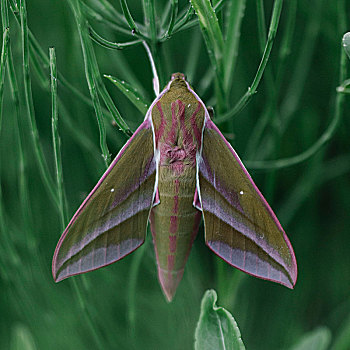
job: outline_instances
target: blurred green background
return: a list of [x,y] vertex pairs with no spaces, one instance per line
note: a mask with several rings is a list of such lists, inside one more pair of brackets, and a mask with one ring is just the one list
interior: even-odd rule
[[[346,69],[350,63],[342,50],[342,35],[350,29],[349,1],[294,0],[284,1],[271,54],[256,93],[239,113],[230,113],[224,122],[223,117],[232,111],[253,81],[263,54],[273,8],[283,1],[250,1],[236,0],[214,1],[218,23],[210,22],[204,38],[196,14],[190,12],[187,19],[188,2],[180,0],[173,33],[160,42],[149,40],[163,87],[173,72],[182,71],[203,101],[217,112],[213,118],[242,158],[288,234],[296,254],[299,272],[297,283],[294,290],[246,275],[223,263],[205,246],[202,224],[187,264],[183,280],[172,303],[167,304],[158,284],[154,253],[149,233],[145,245],[121,261],[108,267],[55,284],[51,275],[51,259],[65,221],[70,218],[102,174],[106,165],[101,154],[98,125],[85,74],[96,83],[110,153],[114,157],[128,137],[112,120],[103,99],[103,83],[121,116],[133,131],[145,117],[122,92],[102,75],[110,74],[131,84],[149,104],[154,98],[151,67],[144,47],[138,43],[120,51],[107,49],[88,39],[86,19],[98,34],[111,41],[121,43],[139,39],[137,34],[132,36],[118,0],[27,1],[27,14],[19,10],[20,0],[1,0],[2,28],[10,27],[6,62],[1,62],[0,91],[2,114],[0,146],[0,177],[1,183],[0,232],[0,349],[192,349],[202,296],[207,288],[214,288],[218,294],[218,302],[233,314],[240,328],[246,349],[290,349],[310,332],[320,327],[325,349],[350,349],[350,180],[349,97],[335,90],[349,76]],[[48,65],[49,47],[56,48],[58,80],[58,132],[61,140],[63,185],[66,195],[66,218],[53,198],[57,198],[56,174],[51,122],[50,72]],[[141,33],[149,37],[153,22],[160,38],[169,24],[173,2],[155,0],[129,1],[129,9]],[[79,9],[85,55],[85,64],[75,15]],[[29,70],[23,72],[23,52],[29,54]],[[18,89],[14,87],[7,65],[14,68]],[[148,16],[147,5],[155,6],[155,22]],[[196,0],[192,2],[200,12],[208,2]],[[34,120],[38,131],[37,148],[33,140]],[[43,156],[43,173],[38,164],[38,154]],[[27,51],[26,22],[31,33]],[[214,28],[214,40],[205,36]],[[219,79],[226,81],[223,94]],[[48,188],[43,180],[42,173],[48,177]],[[218,33],[223,35],[223,44],[220,49],[220,39]],[[265,161],[285,159],[276,163]]]

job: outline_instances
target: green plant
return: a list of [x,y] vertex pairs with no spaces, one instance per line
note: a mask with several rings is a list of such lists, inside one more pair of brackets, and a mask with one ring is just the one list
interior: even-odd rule
[[[1,312],[0,347],[30,349],[134,349],[192,348],[202,293],[208,288],[216,288],[221,304],[233,314],[239,326],[247,349],[274,349],[291,348],[307,332],[319,326],[327,326],[332,335],[331,348],[336,350],[349,348],[349,234],[350,188],[348,177],[350,166],[347,109],[347,58],[341,47],[342,36],[348,29],[347,1],[257,1],[203,0],[162,2],[154,0],[132,1],[83,0],[47,1],[1,0],[2,42],[0,64],[0,262]],[[159,76],[161,89],[174,71],[182,71],[206,103],[214,106],[214,118],[251,170],[257,169],[254,178],[277,213],[295,248],[300,274],[294,291],[250,278],[222,263],[207,251],[200,231],[189,260],[184,279],[173,304],[165,304],[158,286],[152,248],[149,241],[131,256],[108,268],[55,285],[52,280],[50,265],[55,244],[67,220],[102,173],[108,163],[143,119],[144,106],[153,101],[152,72],[142,41],[148,42]],[[102,75],[116,76],[118,89]],[[322,333],[327,345],[327,331]]]

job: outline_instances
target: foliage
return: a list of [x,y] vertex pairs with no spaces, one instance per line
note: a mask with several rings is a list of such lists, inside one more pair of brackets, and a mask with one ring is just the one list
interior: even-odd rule
[[214,349],[241,350],[245,349],[238,326],[231,314],[228,311],[221,307],[216,307],[217,295],[214,290],[208,290],[204,295],[201,305],[201,311],[195,334],[195,349],[198,350]]
[[[349,30],[349,4],[345,1],[219,0],[174,0],[166,2],[155,0],[81,0],[49,1],[1,0],[2,37],[0,63],[0,288],[0,349],[193,349],[196,324],[199,317],[201,296],[207,288],[216,288],[221,305],[235,316],[247,349],[298,349],[308,342],[320,341],[325,348],[337,350],[350,348],[349,249],[350,206],[348,114],[350,77],[347,71],[349,61],[342,47],[342,35]],[[67,221],[96,182],[108,163],[143,119],[145,107],[155,98],[152,86],[153,73],[143,44],[144,40],[150,48],[162,88],[174,71],[183,72],[201,98],[215,110],[214,120],[244,160],[259,187],[274,209],[292,242],[299,266],[299,277],[294,291],[243,274],[216,258],[203,243],[203,228],[199,233],[190,256],[182,283],[172,304],[166,304],[157,281],[155,262],[150,236],[144,246],[118,263],[106,268],[56,284],[52,280],[50,265],[55,245]],[[348,35],[343,42],[348,53]]]

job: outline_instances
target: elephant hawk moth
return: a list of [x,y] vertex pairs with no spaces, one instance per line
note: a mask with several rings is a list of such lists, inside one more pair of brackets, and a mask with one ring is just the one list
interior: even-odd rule
[[143,122],[121,150],[72,218],[57,244],[52,263],[53,276],[56,282],[71,276],[100,268],[119,260],[135,250],[144,243],[149,220],[156,254],[159,281],[167,300],[171,301],[182,278],[186,262],[203,216],[205,232],[205,242],[214,253],[231,265],[249,274],[293,288],[297,277],[296,259],[290,242],[276,216],[260,192],[234,150],[212,121],[204,104],[181,73],[175,73],[167,85],[150,106]]

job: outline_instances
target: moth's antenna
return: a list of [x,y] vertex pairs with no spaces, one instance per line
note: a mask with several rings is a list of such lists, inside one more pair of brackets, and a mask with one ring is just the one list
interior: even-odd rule
[[153,88],[156,96],[158,96],[160,91],[159,90],[159,80],[156,68],[152,55],[151,51],[149,47],[145,41],[142,42],[146,50],[151,66],[153,74]]

